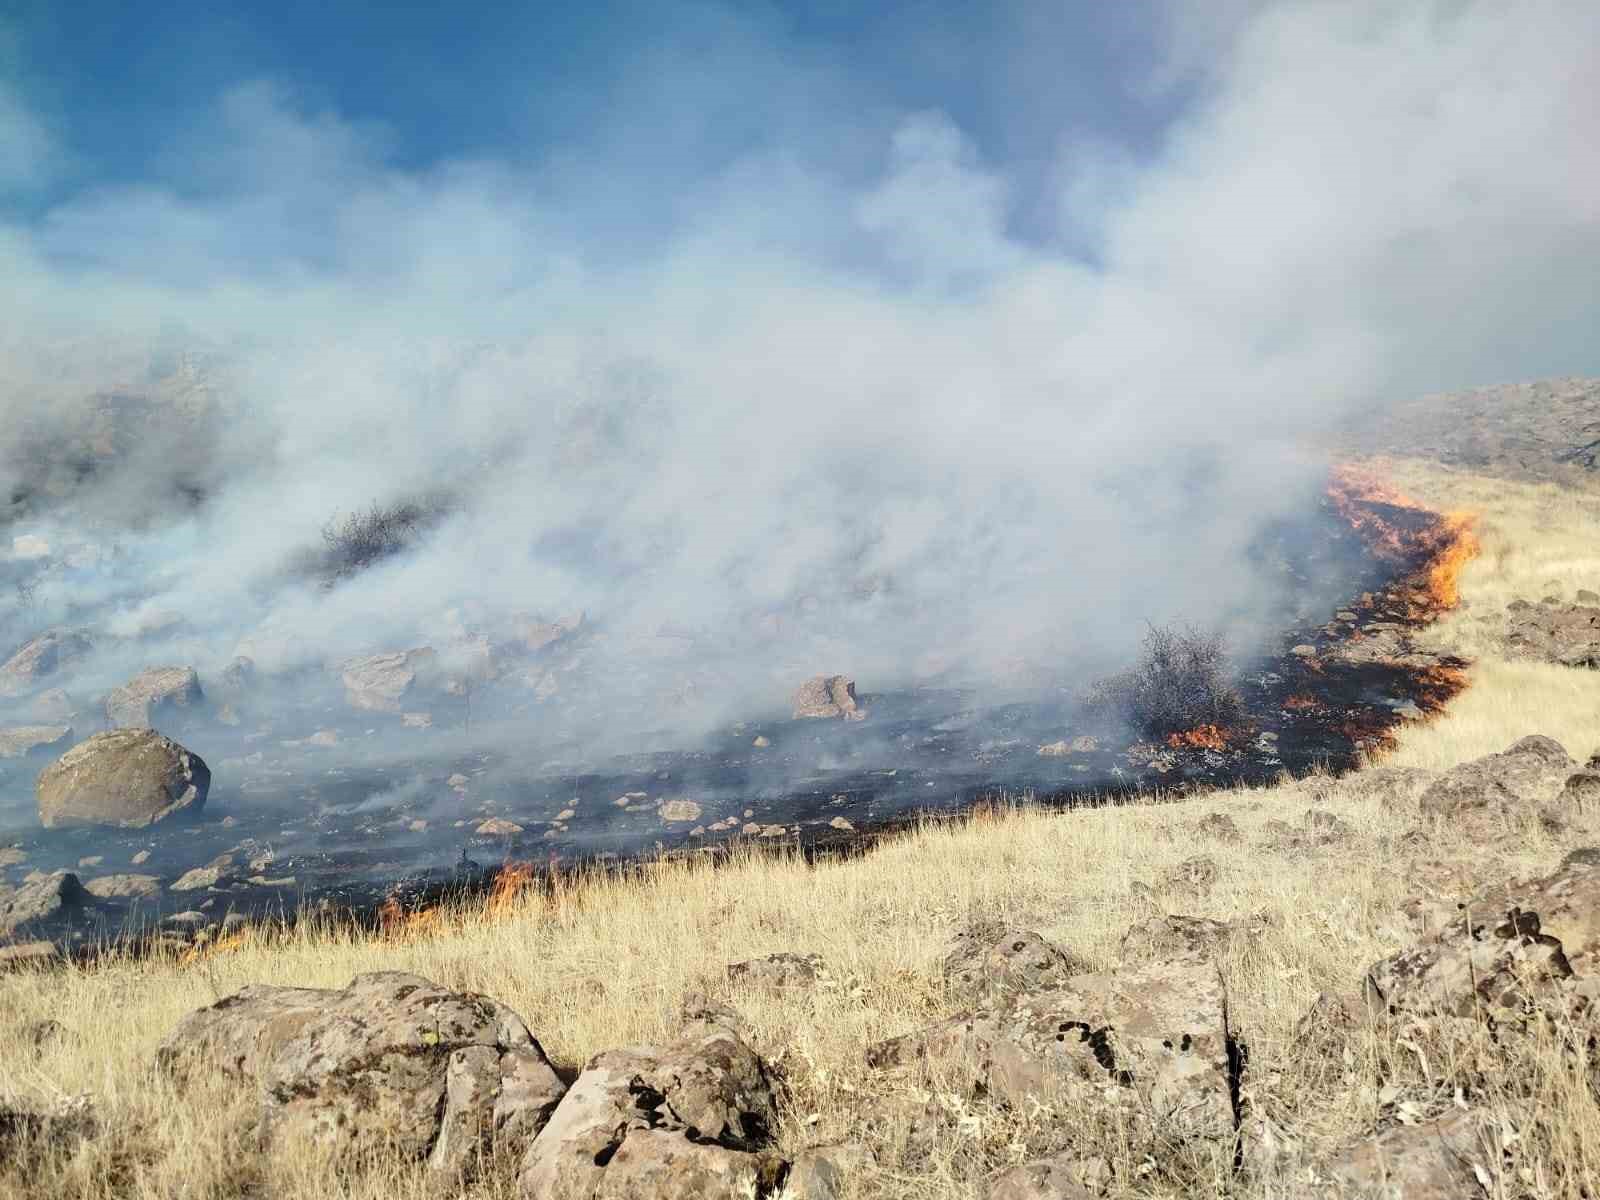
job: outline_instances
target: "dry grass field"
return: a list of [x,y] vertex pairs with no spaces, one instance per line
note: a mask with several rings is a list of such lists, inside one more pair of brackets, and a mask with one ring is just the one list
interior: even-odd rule
[[[1504,1112],[1508,1166],[1485,1184],[1484,1196],[1591,1197],[1600,1174],[1600,1114],[1584,1070],[1548,1035],[1498,1043],[1474,1022],[1357,1029],[1338,1044],[1296,1030],[1318,993],[1358,991],[1365,966],[1417,938],[1401,909],[1408,897],[1452,898],[1480,882],[1549,871],[1570,848],[1600,840],[1586,819],[1554,831],[1533,820],[1488,849],[1419,819],[1415,786],[1385,792],[1358,774],[1341,781],[1313,778],[1177,804],[1109,808],[1060,817],[1007,807],[964,825],[927,826],[858,859],[810,868],[796,859],[752,854],[717,868],[678,861],[517,899],[503,915],[459,912],[412,936],[367,941],[305,928],[278,940],[256,936],[185,966],[168,959],[0,976],[0,1097],[40,1105],[83,1093],[92,1097],[100,1132],[81,1142],[32,1149],[14,1141],[0,1161],[0,1194],[96,1200],[123,1197],[385,1198],[426,1193],[423,1169],[383,1159],[342,1164],[254,1150],[252,1097],[216,1082],[179,1096],[151,1063],[156,1043],[189,1011],[254,982],[342,987],[357,971],[398,968],[500,999],[521,1014],[557,1065],[574,1069],[599,1050],[669,1037],[681,997],[697,990],[732,1004],[748,1021],[754,1046],[785,1073],[790,1096],[781,1149],[860,1138],[878,1161],[851,1180],[849,1195],[949,1200],[984,1197],[1000,1169],[1069,1147],[1110,1160],[1110,1196],[1294,1196],[1294,1180],[1236,1177],[1227,1155],[1167,1148],[1103,1115],[1042,1102],[1026,1113],[876,1079],[864,1060],[868,1045],[955,1012],[964,1001],[941,977],[940,962],[954,934],[978,921],[1035,929],[1100,971],[1161,954],[1129,928],[1166,912],[1242,921],[1220,960],[1249,1060],[1245,1089],[1252,1113],[1314,1148],[1338,1146],[1389,1122],[1446,1112],[1459,1094]],[[1421,501],[1479,512],[1483,552],[1462,577],[1463,603],[1430,636],[1477,659],[1471,686],[1438,721],[1407,730],[1389,761],[1435,769],[1502,748],[1525,733],[1551,734],[1581,761],[1600,745],[1600,674],[1504,660],[1495,637],[1506,601],[1600,586],[1600,491],[1503,482],[1397,460],[1384,470]],[[777,994],[730,985],[725,964],[777,951],[818,952],[827,966],[819,987]],[[931,1145],[907,1138],[907,1111],[926,1102],[949,1109],[949,1123]],[[1314,805],[1344,824],[1322,842],[1293,835]],[[502,1163],[466,1194],[514,1195],[514,1168]],[[1233,818],[1239,837],[1219,836],[1200,820],[1219,811]],[[1216,866],[1209,884],[1176,868],[1199,855]]]

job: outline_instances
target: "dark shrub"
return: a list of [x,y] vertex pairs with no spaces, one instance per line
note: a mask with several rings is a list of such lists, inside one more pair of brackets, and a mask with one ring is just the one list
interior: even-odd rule
[[427,530],[438,523],[449,511],[448,500],[442,497],[431,496],[421,500],[409,500],[383,505],[374,502],[367,510],[331,520],[321,531],[325,545],[324,574],[331,581],[346,577],[415,545]]
[[1152,626],[1144,637],[1138,661],[1132,669],[1095,682],[1090,701],[1115,710],[1147,736],[1161,738],[1209,725],[1224,729],[1237,723],[1243,715],[1243,701],[1227,680],[1227,663],[1222,636],[1190,627]]

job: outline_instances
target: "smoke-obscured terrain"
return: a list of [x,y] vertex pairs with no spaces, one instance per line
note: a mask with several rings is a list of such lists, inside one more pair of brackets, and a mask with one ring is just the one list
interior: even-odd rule
[[[4,652],[53,627],[93,638],[59,680],[78,737],[97,728],[104,693],[149,666],[193,665],[214,706],[231,697],[222,672],[241,655],[255,667],[226,758],[305,738],[353,716],[341,664],[377,653],[432,649],[416,699],[360,712],[360,761],[414,756],[420,737],[582,766],[780,716],[803,678],[845,671],[869,694],[958,685],[988,700],[1070,694],[1129,655],[1149,623],[1179,618],[1220,629],[1243,658],[1290,612],[1324,620],[1339,579],[1283,570],[1274,539],[1313,507],[1326,477],[1318,437],[1374,403],[1466,385],[1594,369],[1600,227],[1599,13],[1581,4],[1198,5],[1164,25],[1159,50],[1122,84],[1173,113],[1158,139],[1136,151],[1063,139],[1047,163],[1014,161],[940,110],[861,103],[871,82],[824,68],[777,26],[738,24],[741,73],[720,83],[772,118],[735,150],[678,162],[669,188],[625,130],[658,128],[663,103],[691,127],[727,62],[646,55],[608,110],[540,160],[478,152],[421,166],[400,160],[386,131],[276,79],[249,79],[204,100],[153,157],[147,181],[94,182],[20,92],[0,87],[0,132],[14,204],[0,226],[0,499],[6,502]],[[357,754],[345,730],[318,762],[348,764]],[[8,780],[7,810],[32,805],[24,778]],[[1037,145],[1051,114],[1014,112]],[[999,61],[1021,49],[1002,38],[972,51]],[[35,720],[36,687],[8,719]]]

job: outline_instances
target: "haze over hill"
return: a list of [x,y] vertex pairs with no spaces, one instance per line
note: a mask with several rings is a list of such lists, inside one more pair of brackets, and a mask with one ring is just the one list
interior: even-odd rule
[[[1600,242],[1600,157],[1591,131],[1600,15],[1579,5],[1243,5],[1162,10],[1100,86],[1143,117],[1112,129],[1023,105],[962,124],[970,108],[830,52],[847,39],[784,17],[696,9],[706,41],[620,24],[606,45],[625,82],[531,154],[513,138],[418,151],[406,119],[339,105],[313,82],[262,74],[244,55],[228,84],[197,93],[133,174],[27,74],[0,91],[0,144],[6,148],[0,398],[15,536],[118,547],[115,570],[40,577],[22,623],[35,627],[86,616],[123,633],[182,617],[182,633],[139,654],[219,665],[266,626],[283,665],[426,641],[467,600],[492,612],[587,613],[621,635],[682,631],[714,642],[752,683],[724,711],[783,692],[795,673],[847,669],[876,688],[942,673],[987,676],[1085,651],[1116,658],[1148,621],[1180,616],[1244,629],[1283,598],[1244,553],[1274,519],[1302,510],[1321,485],[1321,462],[1297,448],[1370,401],[1490,380],[1596,370],[1594,266]],[[290,569],[333,515],[434,493],[452,504],[416,547],[325,591]],[[984,81],[1033,56],[1039,28],[1020,18],[964,48]],[[669,171],[626,129],[681,128]],[[704,135],[738,99],[752,109],[737,145]],[[776,627],[803,634],[781,654],[764,641]],[[935,29],[909,48],[956,44]]]

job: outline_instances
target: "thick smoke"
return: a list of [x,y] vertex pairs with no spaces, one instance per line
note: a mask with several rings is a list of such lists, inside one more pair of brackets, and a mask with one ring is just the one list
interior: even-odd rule
[[[264,80],[230,90],[163,151],[177,181],[67,192],[41,213],[0,226],[7,485],[22,518],[8,532],[94,549],[35,587],[12,630],[71,620],[146,640],[104,653],[87,678],[107,685],[156,660],[216,670],[244,645],[270,670],[446,640],[460,613],[587,613],[619,680],[668,633],[687,638],[721,681],[700,722],[778,706],[796,679],[847,670],[876,691],[928,678],[1003,679],[1117,657],[1152,619],[1222,623],[1244,641],[1283,581],[1248,566],[1244,550],[1273,517],[1303,509],[1321,482],[1316,435],[1367,405],[1425,390],[1595,369],[1600,200],[1599,14],[1582,4],[1199,5],[1173,24],[1168,53],[1128,86],[1184,100],[1155,152],[1067,145],[1045,171],[986,152],[944,113],[800,102],[833,83],[758,37],[728,88],[754,87],[796,102],[745,151],[696,173],[681,162],[669,195],[614,131],[533,166],[481,156],[412,170],[391,156],[385,134]],[[334,515],[430,494],[449,495],[451,508],[416,544],[328,591],[297,569]],[[0,95],[0,143],[11,182],[46,175],[71,154],[10,94]],[[645,104],[717,93],[719,81],[666,57],[628,95]],[[118,419],[99,411],[118,395],[151,402]]]

